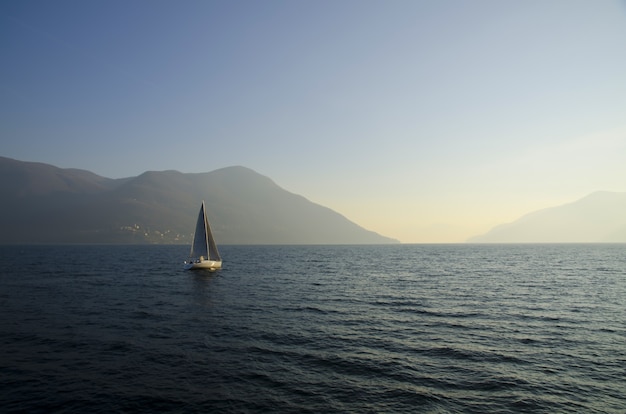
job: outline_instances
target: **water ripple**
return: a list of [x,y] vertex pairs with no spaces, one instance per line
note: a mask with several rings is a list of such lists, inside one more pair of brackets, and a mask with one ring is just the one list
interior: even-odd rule
[[[625,252],[622,245],[541,245],[505,246],[403,245],[399,246],[224,246],[221,250],[226,260],[224,270],[208,274],[181,272],[180,264],[187,251],[183,246],[41,246],[0,248],[0,321],[2,358],[0,362],[0,402],[4,412],[295,412],[554,413],[622,413],[626,404],[624,367],[626,363]],[[26,248],[33,260],[22,263]],[[373,256],[381,266],[368,266]]]

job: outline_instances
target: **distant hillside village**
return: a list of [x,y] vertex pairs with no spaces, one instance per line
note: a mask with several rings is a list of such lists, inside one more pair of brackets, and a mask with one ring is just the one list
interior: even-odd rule
[[139,243],[143,242],[148,243],[180,244],[189,244],[193,238],[193,234],[181,234],[171,230],[159,230],[147,228],[143,228],[137,223],[131,225],[119,227],[120,233],[127,234]]

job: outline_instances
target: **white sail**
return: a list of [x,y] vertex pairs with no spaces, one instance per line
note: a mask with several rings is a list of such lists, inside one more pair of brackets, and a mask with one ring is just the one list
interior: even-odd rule
[[198,258],[201,256],[208,258],[208,248],[207,235],[205,207],[204,201],[201,206],[197,221],[192,245],[191,247],[190,258]]
[[[207,236],[207,240],[208,258],[211,260],[220,261],[222,260],[212,233],[206,214],[204,216],[205,227]],[[204,209],[204,201],[202,205]]]
[[222,261],[207,218],[205,203],[203,200],[200,210],[197,221],[187,267],[189,269],[203,268],[212,270],[221,268]]

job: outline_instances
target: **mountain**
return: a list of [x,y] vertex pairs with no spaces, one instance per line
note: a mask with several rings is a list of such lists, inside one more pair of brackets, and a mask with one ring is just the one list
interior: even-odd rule
[[467,242],[481,243],[552,242],[626,242],[626,193],[618,192],[595,192],[577,201],[563,205],[537,211],[524,216],[514,222],[497,226],[485,234],[471,238]]
[[282,189],[269,178],[244,167],[228,167],[205,173],[186,174],[175,171],[148,171],[136,177],[113,179],[102,177],[88,171],[76,169],[63,169],[47,164],[21,161],[0,157],[0,194],[3,201],[0,205],[0,243],[190,243],[201,201],[205,200],[214,235],[220,244],[364,244],[393,243],[397,241],[367,230],[330,209],[314,203],[301,196]]

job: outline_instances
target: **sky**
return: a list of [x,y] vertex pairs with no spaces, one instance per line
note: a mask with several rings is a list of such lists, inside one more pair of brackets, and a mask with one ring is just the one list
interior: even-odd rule
[[176,170],[186,173],[206,172],[232,165],[243,165],[271,178],[283,188],[337,211],[363,227],[407,243],[457,243],[535,210],[572,202],[595,191],[626,191],[626,2],[602,0],[427,0],[177,1],[147,0],[37,1],[5,0],[0,3],[0,156],[47,163],[64,168],[82,168],[110,178],[132,177],[148,170]]

